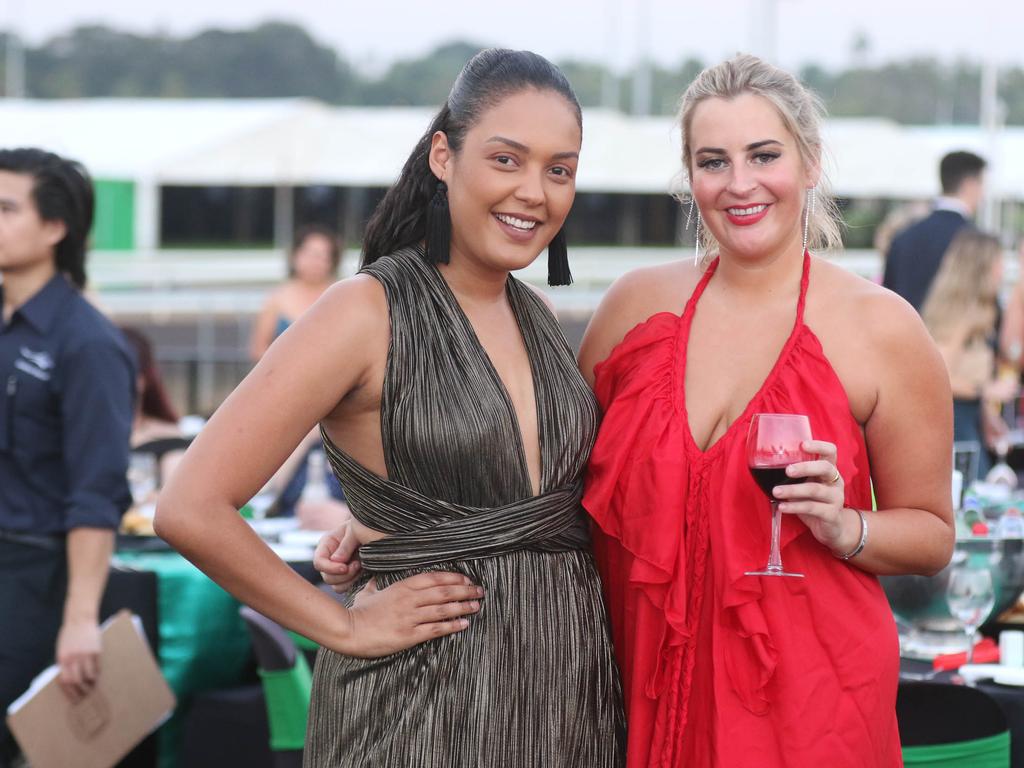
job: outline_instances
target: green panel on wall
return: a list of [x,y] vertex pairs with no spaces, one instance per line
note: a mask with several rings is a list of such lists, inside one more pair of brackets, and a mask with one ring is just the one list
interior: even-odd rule
[[96,196],[96,202],[91,247],[95,250],[133,250],[135,245],[135,182],[98,179],[94,181]]

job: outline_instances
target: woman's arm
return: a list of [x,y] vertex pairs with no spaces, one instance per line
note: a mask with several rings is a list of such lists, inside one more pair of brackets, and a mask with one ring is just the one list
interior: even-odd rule
[[1018,270],[1018,279],[1011,292],[1004,310],[1000,332],[1000,346],[1001,356],[1019,371],[1024,363],[1024,241],[1022,241],[1019,249]]
[[915,312],[901,302],[878,300],[879,309],[871,325],[878,343],[874,363],[878,378],[877,403],[864,427],[879,513],[869,514],[874,544],[867,547],[858,566],[876,573],[910,573],[935,574],[949,563],[955,541],[951,486],[952,464],[952,396],[944,363]]
[[[874,387],[874,404],[864,426],[878,511],[861,510],[866,520],[868,534],[865,548],[848,562],[875,574],[936,573],[949,562],[955,541],[951,493],[952,451],[952,398],[944,362],[916,313],[906,304],[893,296],[871,292],[848,317],[842,318],[842,336],[832,340],[854,350]],[[857,548],[862,532],[859,512],[844,506],[843,479],[830,484],[834,471],[834,445],[820,444],[813,448],[823,459],[792,467],[791,476],[807,476],[811,482],[779,488],[776,497],[788,500],[779,506],[782,511],[803,516],[815,537],[837,554],[846,554]]]
[[357,277],[332,287],[263,358],[218,410],[192,444],[159,499],[155,523],[156,532],[231,593],[265,615],[331,649],[354,656],[379,656],[467,627],[461,616],[475,611],[481,591],[460,574],[424,574],[370,594],[362,606],[348,611],[308,583],[275,555],[236,512],[256,493],[318,420],[325,418],[365,383],[387,346],[387,311],[382,289],[371,277]]
[[963,399],[979,399],[983,393],[982,384],[972,377],[962,375],[961,371],[962,367],[961,362],[965,352],[966,332],[958,332],[951,340],[943,342],[935,342],[946,367],[952,396]]

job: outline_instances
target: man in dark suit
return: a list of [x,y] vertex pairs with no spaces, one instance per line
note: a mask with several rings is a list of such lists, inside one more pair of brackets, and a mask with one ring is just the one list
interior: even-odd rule
[[883,285],[903,297],[920,312],[930,287],[949,245],[956,233],[974,217],[983,195],[983,173],[986,166],[985,160],[972,152],[958,151],[944,155],[940,164],[941,196],[937,199],[932,213],[922,220],[910,226],[893,239],[886,259]]

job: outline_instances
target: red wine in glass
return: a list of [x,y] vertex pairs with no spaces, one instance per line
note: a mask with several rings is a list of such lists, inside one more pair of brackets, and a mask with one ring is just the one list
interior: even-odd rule
[[801,448],[802,443],[811,439],[810,425],[807,416],[800,414],[776,414],[765,413],[753,415],[748,433],[746,450],[747,462],[753,477],[768,498],[771,511],[771,539],[768,563],[762,571],[747,571],[745,575],[802,577],[803,574],[785,571],[782,566],[780,550],[780,538],[782,517],[772,493],[773,489],[780,485],[806,482],[806,478],[794,478],[786,475],[786,467],[791,464],[815,459]]

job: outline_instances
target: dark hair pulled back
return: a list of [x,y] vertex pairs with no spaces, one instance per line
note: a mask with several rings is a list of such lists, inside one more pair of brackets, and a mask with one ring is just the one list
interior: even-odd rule
[[582,126],[581,108],[570,84],[562,72],[545,58],[532,52],[493,48],[481,51],[467,63],[455,81],[446,101],[414,148],[404,165],[398,179],[378,205],[368,223],[363,242],[362,265],[367,265],[402,248],[422,242],[425,236],[428,206],[437,189],[438,180],[429,167],[429,156],[433,134],[443,131],[454,154],[461,150],[467,131],[474,126],[482,114],[508,96],[529,88],[556,92],[563,96],[575,111],[578,123]]
[[88,237],[93,223],[94,207],[94,193],[91,179],[85,167],[77,162],[40,149],[32,148],[0,149],[0,170],[33,177],[32,197],[40,217],[46,221],[62,221],[66,230],[65,236],[56,246],[56,266],[77,288],[82,289],[86,283],[85,263]]

